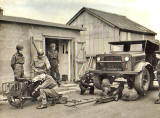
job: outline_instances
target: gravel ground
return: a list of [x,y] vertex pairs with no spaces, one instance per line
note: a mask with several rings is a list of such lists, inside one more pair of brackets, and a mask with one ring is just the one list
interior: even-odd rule
[[[131,101],[129,102],[120,100],[117,102],[112,102],[103,104],[95,105],[94,103],[90,103],[82,105],[75,107],[67,107],[62,104],[58,104],[54,106],[49,106],[47,109],[37,110],[36,107],[38,103],[33,103],[29,100],[25,105],[23,109],[16,109],[11,106],[6,102],[1,102],[0,105],[0,118],[55,118],[104,118],[160,118],[160,105],[155,105],[154,102],[157,97],[158,92],[156,91],[150,91],[146,96],[136,101]],[[100,91],[96,91],[96,95],[87,95],[89,94],[83,95],[84,96],[79,95],[79,91],[75,91],[77,92],[68,93],[67,96],[71,99],[81,100],[86,99],[90,99],[99,97]]]

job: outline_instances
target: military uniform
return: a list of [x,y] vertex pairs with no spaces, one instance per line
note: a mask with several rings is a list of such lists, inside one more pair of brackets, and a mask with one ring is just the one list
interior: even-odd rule
[[49,61],[51,65],[50,74],[56,81],[59,85],[60,83],[59,84],[60,79],[60,76],[58,66],[59,63],[58,58],[58,51],[54,50],[49,50],[47,54]]
[[111,84],[109,80],[108,79],[104,79],[103,78],[101,87],[102,91],[102,94],[105,96],[109,95],[108,94],[111,90]]
[[56,85],[56,81],[49,75],[45,74],[45,77],[44,74],[42,74],[38,76],[39,78],[43,80],[43,81],[44,82],[35,89],[40,90],[40,97],[39,98],[42,102],[41,106],[40,106],[36,108],[41,108],[39,109],[46,107],[47,107],[47,97],[51,97],[54,98],[58,97],[59,94],[54,90],[54,88]]
[[41,58],[39,58],[38,56],[34,58],[32,64],[32,69],[34,72],[35,76],[39,75],[43,73],[47,73],[47,70],[51,69],[50,68],[50,64],[47,57],[45,56],[44,56]]
[[155,74],[157,75],[155,75],[158,81],[159,85],[159,92],[158,97],[159,97],[155,102],[155,104],[160,104],[160,51],[155,52],[157,53],[156,55],[157,63],[156,70]]
[[94,85],[90,85],[93,84],[93,80],[91,78],[89,74],[85,74],[85,75],[81,77],[80,83],[79,86],[81,90],[81,93],[80,93],[82,96],[89,87],[89,92],[90,94],[94,94]]
[[11,62],[11,66],[14,72],[15,80],[16,81],[18,81],[19,78],[23,78],[24,76],[24,70],[23,66],[25,61],[23,54],[19,54],[18,52],[16,53],[12,56]]

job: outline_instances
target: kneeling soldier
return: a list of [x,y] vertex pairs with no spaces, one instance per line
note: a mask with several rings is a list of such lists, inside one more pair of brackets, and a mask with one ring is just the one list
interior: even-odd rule
[[86,74],[82,76],[80,82],[79,86],[81,90],[81,93],[80,93],[82,96],[89,87],[89,94],[94,94],[94,85],[93,81],[90,76],[91,76],[90,73],[86,73]]
[[54,89],[55,86],[57,85],[55,80],[49,75],[45,74],[40,74],[42,75],[36,76],[33,80],[33,81],[37,79],[38,79],[42,80],[42,84],[38,86],[35,90],[36,91],[40,91],[40,95],[39,98],[41,101],[41,105],[36,108],[38,109],[42,109],[47,108],[47,97],[49,97],[53,98],[53,99],[58,97],[59,95]]

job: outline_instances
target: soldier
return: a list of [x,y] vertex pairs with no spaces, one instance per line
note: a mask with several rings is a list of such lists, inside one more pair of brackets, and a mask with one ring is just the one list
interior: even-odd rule
[[35,90],[36,91],[40,91],[39,101],[40,99],[41,101],[41,105],[38,106],[37,109],[42,109],[47,108],[47,97],[51,97],[57,99],[55,98],[59,97],[59,95],[54,89],[55,85],[56,87],[56,82],[50,75],[44,74],[40,74],[42,75],[39,75],[33,79],[33,81],[37,81],[37,79],[40,79],[42,82],[42,84],[38,86]]
[[58,55],[58,53],[56,49],[56,45],[57,44],[53,43],[51,44],[50,45],[50,49],[47,53],[48,58],[51,65],[50,74],[55,80],[57,83],[59,87],[60,85],[60,76],[58,68],[59,64]]
[[160,51],[156,51],[156,56],[157,62],[156,71],[154,72],[157,79],[158,80],[159,88],[158,87],[159,91],[158,98],[155,102],[155,104],[160,104]]
[[34,76],[41,75],[39,74],[47,73],[48,72],[50,68],[50,64],[47,57],[43,55],[45,54],[44,53],[43,50],[39,50],[38,52],[37,50],[38,56],[33,59],[32,65],[32,69],[34,72]]
[[80,93],[82,96],[89,87],[89,94],[94,94],[94,85],[93,81],[90,76],[91,76],[90,73],[84,73],[86,74],[82,76],[80,82],[79,86],[81,90],[81,93]]
[[15,81],[18,81],[19,79],[24,77],[24,70],[23,66],[25,61],[22,51],[23,51],[23,46],[22,45],[18,45],[16,46],[17,52],[12,56],[11,61],[11,66],[13,70],[15,79]]
[[111,91],[111,84],[109,80],[108,79],[104,79],[103,78],[101,87],[102,91],[102,95],[105,96],[107,96],[110,91]]

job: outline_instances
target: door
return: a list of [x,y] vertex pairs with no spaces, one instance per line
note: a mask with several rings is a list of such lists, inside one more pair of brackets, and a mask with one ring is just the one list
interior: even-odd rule
[[59,55],[58,53],[59,57],[59,69],[61,77],[63,76],[61,75],[68,75],[69,71],[68,55],[68,40],[59,40]]

